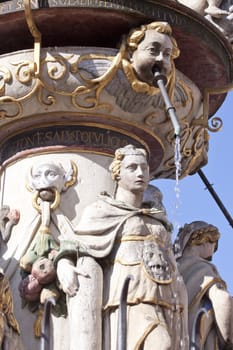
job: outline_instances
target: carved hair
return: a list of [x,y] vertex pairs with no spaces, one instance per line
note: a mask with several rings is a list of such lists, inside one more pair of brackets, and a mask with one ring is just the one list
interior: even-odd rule
[[139,155],[144,156],[147,160],[148,162],[148,155],[145,149],[141,148],[137,148],[133,145],[130,144],[122,148],[120,148],[115,151],[115,155],[114,159],[109,168],[109,169],[111,172],[112,178],[114,181],[118,181],[120,178],[120,171],[122,160],[126,157],[124,156],[133,155]]
[[184,227],[180,228],[176,239],[174,243],[175,248],[174,251],[177,258],[181,256],[186,248],[193,246],[198,245],[204,244],[206,242],[215,243],[215,252],[218,246],[218,241],[220,237],[219,231],[217,227],[211,224],[207,223],[203,221],[194,221],[189,224],[185,224]]
[[214,226],[209,224],[207,226],[195,231],[190,238],[187,245],[189,246],[200,245],[207,242],[214,243],[218,241],[220,237],[220,235],[218,229]]
[[153,22],[151,23],[146,25],[142,25],[138,30],[135,30],[131,31],[128,37],[127,41],[127,45],[131,52],[135,51],[137,49],[138,45],[143,39],[145,36],[145,32],[148,30],[154,30],[162,34],[165,34],[169,36],[173,46],[171,58],[174,59],[178,57],[180,53],[177,43],[175,39],[172,35],[172,30],[170,26],[167,22]]

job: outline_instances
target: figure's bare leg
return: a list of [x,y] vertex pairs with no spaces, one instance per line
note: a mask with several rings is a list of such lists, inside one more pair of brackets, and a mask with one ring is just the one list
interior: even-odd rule
[[[177,335],[176,344],[172,345],[172,340],[168,330],[171,325],[171,320],[169,319],[167,325],[164,315],[164,310],[158,306],[147,304],[142,303],[133,306],[129,306],[128,312],[127,335],[127,350],[139,349],[142,350],[164,350],[179,349],[177,345],[180,341],[180,335],[181,334]],[[138,322],[135,325],[135,320]]]
[[[82,257],[78,259],[77,266],[78,269],[81,273],[83,270],[83,275],[79,275],[79,289],[77,294],[73,297],[69,298],[68,305],[68,311],[70,334],[70,346],[69,350],[75,350],[79,349],[86,350],[102,350],[102,343],[102,295],[103,277],[102,270],[98,263],[92,257]],[[86,273],[90,277],[84,277]]]
[[222,0],[207,0],[208,6],[205,10],[205,13],[211,16],[216,17],[221,17],[228,14],[228,11],[223,10],[219,7],[221,4]]
[[143,350],[149,350],[153,349],[158,350],[170,350],[172,349],[171,345],[171,338],[166,328],[162,325],[159,325],[146,337],[145,342],[143,348]]

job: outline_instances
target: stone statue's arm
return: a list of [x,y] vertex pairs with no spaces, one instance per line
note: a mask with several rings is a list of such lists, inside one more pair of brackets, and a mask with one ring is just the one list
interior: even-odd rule
[[218,328],[225,342],[229,342],[232,343],[233,339],[232,335],[233,333],[232,312],[233,314],[233,304],[231,295],[219,284],[214,284],[208,291],[208,296],[212,304],[214,310],[215,318]]
[[79,287],[78,276],[74,262],[71,259],[67,258],[62,258],[58,261],[57,266],[57,276],[59,281],[61,285],[62,290],[70,297],[75,296],[77,292]]
[[62,241],[60,246],[60,250],[58,254],[55,259],[55,265],[59,282],[60,282],[61,288],[68,296],[72,297],[76,295],[79,288],[78,274],[85,277],[89,277],[84,273],[77,270],[76,263],[80,250],[82,253],[82,248],[74,241]]

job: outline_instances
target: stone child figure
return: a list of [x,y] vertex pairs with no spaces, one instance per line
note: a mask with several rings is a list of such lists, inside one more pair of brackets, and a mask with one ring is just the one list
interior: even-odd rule
[[179,50],[176,41],[172,36],[171,27],[165,22],[152,22],[152,23],[142,27],[139,31],[134,31],[131,36],[130,34],[127,42],[132,51],[131,64],[140,80],[152,85],[154,77],[153,72],[154,66],[160,70],[160,72],[169,78],[174,67],[172,63],[175,58],[179,56]]
[[142,26],[136,30],[133,30],[128,36],[126,44],[128,55],[128,62],[123,60],[123,68],[128,79],[131,81],[132,87],[135,91],[146,93],[150,95],[154,95],[160,93],[159,89],[153,85],[154,75],[154,69],[158,69],[162,75],[166,76],[167,82],[166,87],[171,100],[173,97],[176,74],[174,60],[179,56],[180,52],[176,41],[172,34],[172,30],[170,26],[167,22],[153,22]]
[[227,291],[225,282],[221,278],[216,268],[211,261],[213,254],[217,250],[217,246],[220,235],[217,227],[202,221],[195,221],[180,228],[175,244],[175,252],[177,256],[178,268],[183,277],[188,292],[189,310],[188,314],[189,320],[189,330],[191,345],[201,350],[208,350],[233,349],[233,324],[232,320],[233,314],[233,307],[232,298]]
[[[114,196],[103,194],[97,201],[86,208],[77,227],[76,242],[87,248],[78,252],[78,263],[87,257],[94,258],[102,268],[103,278],[93,284],[89,277],[89,288],[93,288],[96,295],[100,290],[103,282],[102,311],[102,344],[97,348],[104,350],[116,350],[117,336],[118,312],[122,287],[128,275],[132,276],[127,297],[127,350],[169,350],[188,349],[186,328],[186,292],[183,281],[178,272],[172,250],[170,226],[165,213],[162,209],[142,207],[143,196],[149,181],[149,168],[146,150],[129,145],[116,150],[114,159],[110,167],[113,179],[116,184]],[[62,254],[62,258],[57,262],[57,272],[61,285],[68,296],[71,303],[75,298],[78,302],[87,304],[91,301],[85,300],[85,293],[80,293],[84,277],[79,275],[75,270],[75,261],[71,259],[71,251],[66,250],[67,255]],[[78,339],[79,325],[87,320],[85,325],[87,333],[90,326],[90,317],[82,315],[82,319],[76,320],[75,333],[72,338]],[[87,349],[98,349],[90,344]],[[74,314],[72,320],[76,319]],[[90,271],[86,271],[88,276]],[[79,301],[82,296],[83,300]]]

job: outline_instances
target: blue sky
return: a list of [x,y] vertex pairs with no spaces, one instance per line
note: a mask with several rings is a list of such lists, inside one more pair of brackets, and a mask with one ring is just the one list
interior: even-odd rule
[[[227,284],[229,292],[233,295],[233,229],[221,211],[198,174],[187,177],[179,181],[180,197],[177,199],[175,191],[175,180],[156,180],[152,183],[161,189],[163,196],[163,202],[165,206],[170,220],[175,227],[173,235],[174,240],[178,227],[196,220],[202,220],[212,224],[218,227],[221,234],[218,250],[214,255],[213,262],[216,266],[220,274]],[[224,102],[214,116],[220,117],[223,121],[223,128],[217,133],[210,132],[210,136],[208,158],[208,164],[201,169],[211,184],[231,216],[233,218],[233,158],[232,154],[233,148],[233,92],[229,92]]]

